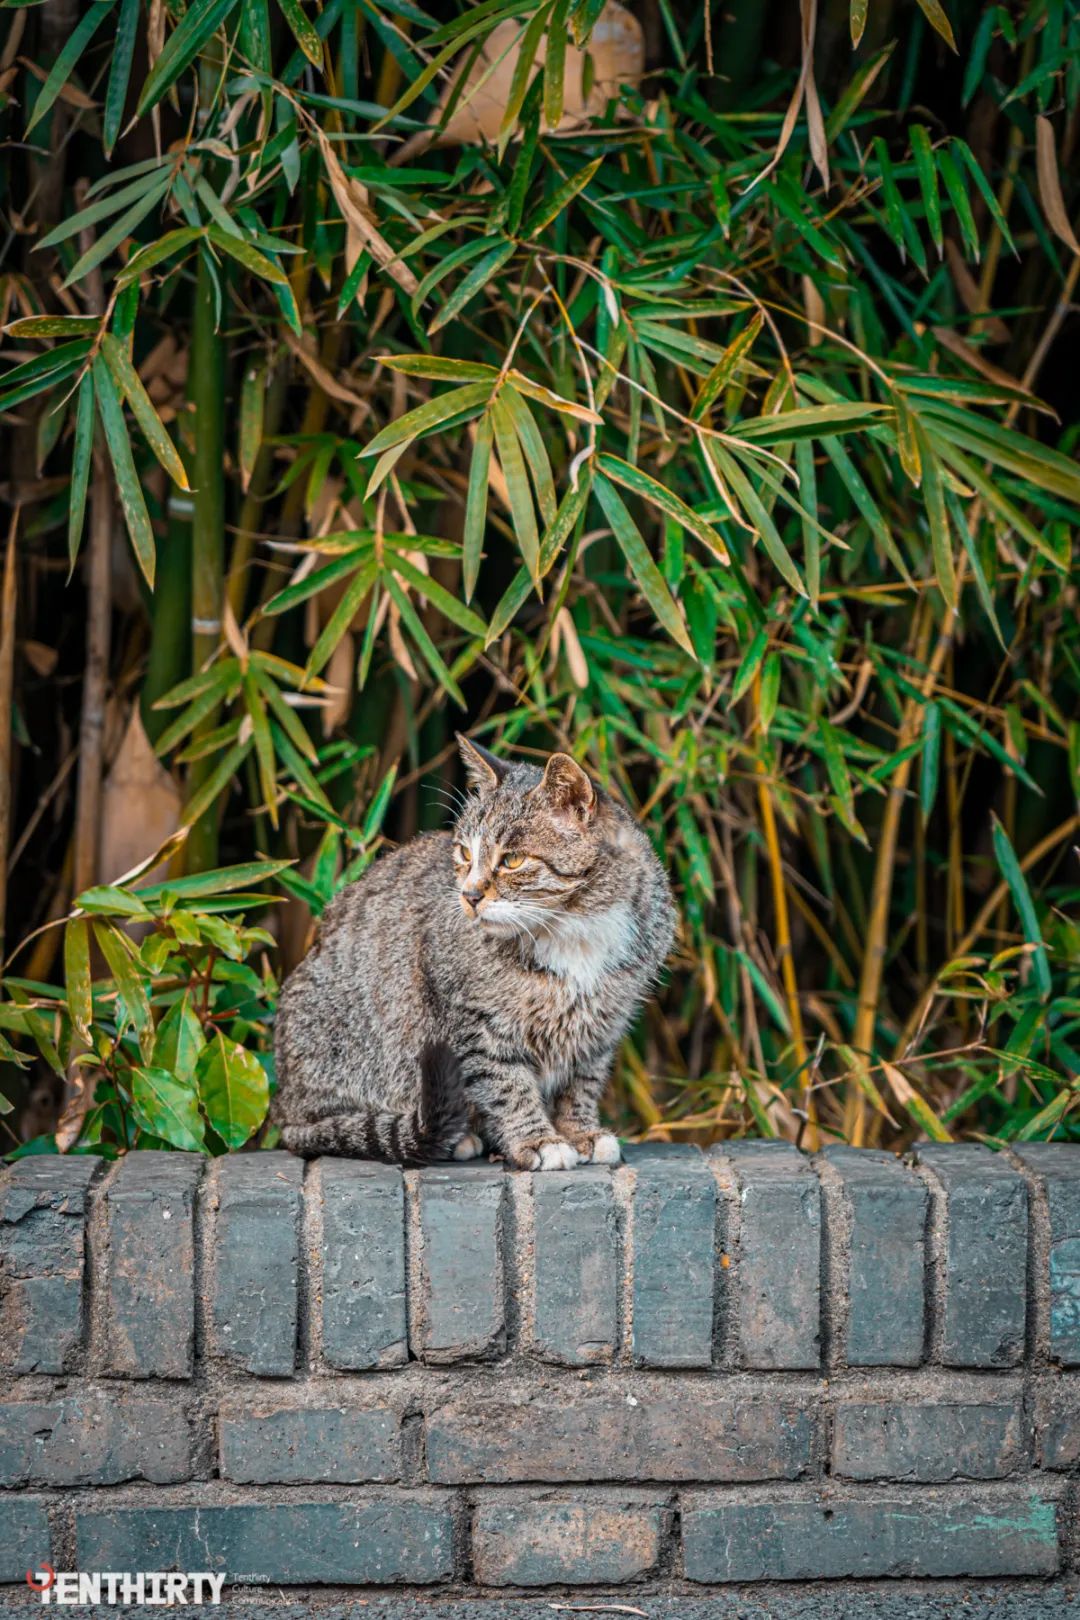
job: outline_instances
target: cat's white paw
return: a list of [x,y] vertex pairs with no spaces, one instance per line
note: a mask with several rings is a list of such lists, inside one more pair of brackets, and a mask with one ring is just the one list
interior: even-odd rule
[[621,1162],[621,1146],[616,1136],[607,1132],[601,1132],[594,1139],[590,1163],[599,1164],[617,1164]]
[[484,1144],[477,1134],[469,1132],[465,1134],[455,1146],[452,1157],[456,1161],[466,1161],[481,1157],[484,1153]]
[[580,1156],[574,1147],[568,1142],[559,1140],[543,1143],[539,1149],[539,1162],[536,1168],[543,1170],[563,1170],[572,1168],[580,1162]]

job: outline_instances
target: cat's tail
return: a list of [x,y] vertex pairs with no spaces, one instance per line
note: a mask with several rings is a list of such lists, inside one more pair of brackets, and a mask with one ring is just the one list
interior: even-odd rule
[[456,1062],[447,1047],[431,1046],[421,1055],[420,1100],[413,1109],[399,1114],[372,1106],[326,1116],[309,1123],[281,1125],[281,1146],[302,1157],[313,1157],[325,1154],[379,1160],[402,1165],[420,1165],[451,1158],[469,1128],[469,1114]]

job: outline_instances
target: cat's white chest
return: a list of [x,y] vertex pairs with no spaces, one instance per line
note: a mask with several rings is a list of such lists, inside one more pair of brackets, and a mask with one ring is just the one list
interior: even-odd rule
[[606,974],[624,964],[630,957],[636,932],[629,906],[624,902],[619,902],[605,911],[582,918],[567,916],[560,919],[557,927],[537,938],[532,948],[536,963],[565,982],[567,989],[576,997],[589,995],[595,991]]

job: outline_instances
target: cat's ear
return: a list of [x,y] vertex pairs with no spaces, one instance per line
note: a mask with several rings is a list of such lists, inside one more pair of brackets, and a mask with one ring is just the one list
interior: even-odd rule
[[509,766],[481,745],[475,743],[460,733],[455,733],[461,757],[465,766],[468,782],[479,793],[484,794],[496,788],[508,771]]
[[590,821],[595,812],[597,803],[596,791],[588,775],[571,756],[560,752],[552,755],[547,763],[540,789],[556,810],[572,815],[582,823]]

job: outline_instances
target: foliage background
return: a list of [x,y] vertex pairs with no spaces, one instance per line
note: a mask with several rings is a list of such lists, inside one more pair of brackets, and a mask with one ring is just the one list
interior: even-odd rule
[[[1080,14],[1061,0],[1021,6],[814,0],[636,0],[644,73],[605,83],[598,0],[496,0],[424,10],[413,0],[46,0],[2,13],[4,416],[9,521],[0,666],[0,837],[8,853],[0,1122],[27,1152],[64,1147],[107,1152],[160,1143],[218,1151],[258,1141],[273,1069],[267,1048],[276,986],[330,895],[390,841],[445,823],[459,780],[453,729],[528,755],[568,747],[640,815],[677,882],[684,932],[666,984],[622,1053],[611,1105],[622,1130],[702,1139],[745,1132],[902,1145],[914,1137],[1077,1135],[1078,692],[1075,240]],[[470,118],[459,63],[481,76],[502,56],[497,117],[465,140],[427,142],[426,125]],[[560,129],[584,76],[595,116]]]

